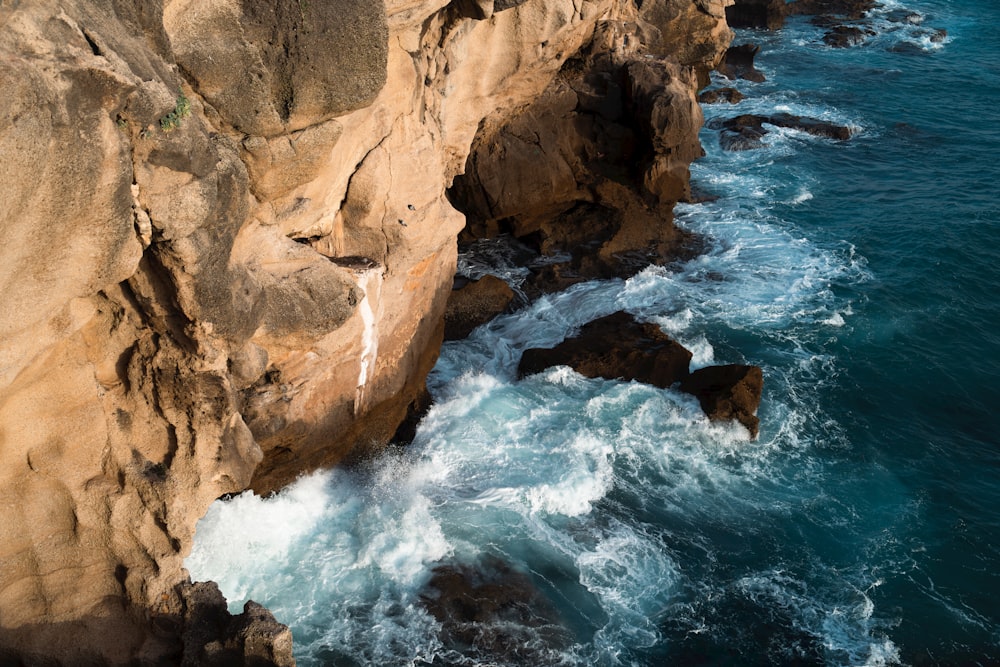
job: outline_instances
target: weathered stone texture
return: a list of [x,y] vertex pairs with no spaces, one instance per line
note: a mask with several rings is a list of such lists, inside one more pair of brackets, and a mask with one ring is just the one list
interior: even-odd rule
[[[215,497],[246,488],[273,491],[308,469],[363,455],[385,444],[424,395],[424,379],[436,357],[456,261],[455,239],[465,221],[444,193],[465,167],[473,139],[485,128],[503,126],[546,89],[565,62],[587,46],[636,49],[614,31],[636,17],[628,0],[479,0],[463,3],[434,0],[267,2],[256,0],[36,0],[0,5],[0,177],[0,517],[0,659],[73,665],[181,660],[185,649],[184,555],[190,550],[195,524]],[[718,2],[669,0],[669,16],[697,18],[707,41],[683,57],[687,64],[715,62],[728,38]],[[662,24],[661,43],[678,45],[679,17]]]

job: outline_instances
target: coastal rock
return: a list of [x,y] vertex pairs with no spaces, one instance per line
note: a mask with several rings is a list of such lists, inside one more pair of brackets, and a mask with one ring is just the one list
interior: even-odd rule
[[[5,184],[0,199],[0,292],[0,506],[0,644],[4,661],[38,664],[158,664],[182,646],[183,564],[198,520],[217,497],[249,488],[268,494],[309,470],[377,453],[426,399],[425,379],[438,354],[464,217],[445,191],[469,167],[482,182],[496,183],[507,214],[487,211],[477,222],[542,232],[541,217],[565,213],[581,203],[616,211],[620,221],[598,251],[599,263],[630,266],[629,251],[661,255],[681,237],[669,221],[669,199],[683,192],[686,164],[697,151],[696,68],[711,68],[729,38],[722,0],[664,0],[662,25],[640,19],[636,4],[620,0],[476,1],[477,19],[465,3],[425,0],[275,3],[172,0],[139,3],[36,0],[0,8],[0,150]],[[503,161],[468,162],[471,149],[487,155],[500,128],[510,128],[541,96],[553,122],[535,145],[530,125],[518,133],[524,165],[546,147],[544,187],[516,175]],[[646,58],[642,37],[656,27],[663,44],[683,44],[683,66],[658,57],[624,77],[624,64]],[[568,61],[607,64],[556,82]]]
[[514,292],[504,280],[491,275],[485,275],[477,281],[473,281],[452,291],[449,297],[445,314],[445,340],[454,340],[467,337],[475,328],[487,322],[497,315],[505,311],[514,299]]
[[548,664],[558,656],[557,652],[571,644],[571,634],[562,624],[555,609],[526,574],[517,571],[498,558],[488,557],[476,565],[452,564],[437,566],[421,597],[421,603],[441,625],[440,638],[445,647],[489,664]]
[[697,98],[700,104],[716,104],[724,102],[732,104],[736,104],[744,99],[744,95],[736,89],[731,87],[726,87],[702,91]]
[[707,127],[720,130],[720,145],[727,150],[747,150],[764,146],[762,139],[768,132],[764,124],[794,129],[818,136],[839,140],[847,140],[853,135],[850,128],[825,121],[783,113],[767,115],[745,114],[727,119],[714,119]]
[[829,46],[836,48],[846,48],[859,45],[864,42],[867,38],[876,34],[873,30],[856,26],[838,25],[823,35],[823,42]]
[[267,609],[251,600],[245,603],[242,614],[233,616],[228,611],[225,599],[214,582],[200,582],[183,587],[184,608],[181,614],[183,654],[180,660],[181,667],[292,667],[296,664],[292,652],[292,635],[288,627],[276,621]]
[[787,10],[789,15],[801,15],[834,16],[855,20],[864,18],[870,10],[874,8],[877,4],[875,0],[796,0],[788,5]]
[[567,339],[552,349],[535,348],[524,351],[518,369],[520,376],[530,375],[555,365],[567,365],[586,377],[612,379],[635,380],[665,389],[687,377],[692,353],[665,334],[654,324],[637,322],[629,313],[617,312],[584,325],[575,337]]
[[763,383],[762,372],[758,366],[737,365],[709,366],[694,371],[681,381],[680,389],[697,397],[704,412],[713,420],[736,420],[747,428],[752,438],[756,438],[759,430],[759,420],[756,414],[760,401]]
[[760,48],[757,44],[744,44],[731,47],[727,50],[722,60],[716,68],[719,73],[732,80],[743,79],[755,82],[765,82],[765,75],[754,67],[754,59]]
[[727,21],[732,28],[742,28],[775,30],[781,28],[788,12],[786,0],[735,0],[734,4],[726,8],[726,15]]
[[[669,59],[645,52],[643,37],[655,28],[641,16],[695,16],[676,9],[685,3],[643,3],[644,14],[633,21],[607,21],[599,24],[588,52],[568,61],[546,92],[520,114],[497,123],[485,122],[475,140],[465,171],[449,191],[450,200],[468,216],[462,242],[509,234],[548,258],[530,277],[526,288],[530,294],[560,289],[585,279],[631,275],[651,263],[663,263],[686,254],[691,239],[672,224],[672,205],[690,197],[689,164],[703,153],[696,135],[703,119],[694,94],[700,83],[690,70]],[[721,38],[728,41],[729,31],[724,28],[723,5],[710,3],[714,27],[707,29],[702,11],[696,14],[700,47],[687,53],[706,72],[722,54]]]
[[564,365],[587,377],[641,382],[662,388],[670,388],[679,382],[678,389],[697,397],[706,415],[713,420],[723,421],[736,420],[747,428],[752,438],[757,438],[759,423],[756,412],[760,402],[763,381],[761,369],[757,366],[739,365],[710,366],[689,372],[692,353],[665,334],[655,324],[638,322],[630,315],[621,311],[585,324],[576,336],[567,339],[553,348],[534,348],[525,350],[518,367],[519,377],[535,374],[549,367]]

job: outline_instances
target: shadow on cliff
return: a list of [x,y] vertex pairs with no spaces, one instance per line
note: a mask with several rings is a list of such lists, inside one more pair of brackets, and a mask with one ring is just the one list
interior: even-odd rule
[[[165,602],[161,612],[148,611],[144,619],[134,619],[125,613],[86,617],[72,622],[23,625],[15,629],[0,627],[0,667],[109,667],[113,665],[205,667],[292,667],[295,663],[292,654],[292,635],[290,629],[276,620],[269,610],[256,602],[248,601],[239,615],[229,613],[225,599],[213,581],[178,585],[179,609]],[[88,636],[106,638],[100,654],[82,649],[73,638]]]

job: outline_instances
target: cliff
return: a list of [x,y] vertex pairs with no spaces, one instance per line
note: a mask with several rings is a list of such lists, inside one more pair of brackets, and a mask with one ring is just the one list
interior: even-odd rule
[[[0,661],[50,665],[198,662],[197,601],[182,566],[197,521],[214,498],[247,488],[273,492],[302,472],[376,452],[423,399],[425,376],[436,360],[464,217],[445,196],[473,151],[526,115],[535,100],[561,99],[558,127],[586,106],[585,95],[559,96],[557,75],[573,57],[633,71],[643,142],[654,143],[631,195],[614,195],[618,178],[582,188],[586,165],[572,156],[595,147],[593,138],[565,145],[566,166],[547,190],[520,197],[532,183],[507,179],[509,201],[533,202],[531,209],[504,212],[532,225],[554,211],[540,205],[554,191],[562,212],[578,202],[621,202],[622,212],[685,197],[687,163],[697,155],[696,83],[729,44],[720,0],[574,0],[401,0],[268,3],[261,0],[30,0],[0,4],[0,164],[4,185],[0,195],[0,603]],[[472,160],[477,189],[517,163],[493,164],[481,156]],[[686,108],[683,124],[673,123],[670,108]],[[670,65],[648,51],[680,60]]]

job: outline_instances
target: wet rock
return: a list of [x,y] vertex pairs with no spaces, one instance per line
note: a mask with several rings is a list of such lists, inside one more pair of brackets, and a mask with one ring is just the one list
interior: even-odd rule
[[874,30],[857,26],[853,26],[839,25],[827,32],[823,37],[823,42],[829,46],[836,48],[845,48],[859,45],[864,42],[867,38],[876,34]]
[[755,414],[760,402],[763,381],[761,368],[756,366],[742,365],[725,365],[708,367],[696,370],[681,382],[680,389],[697,397],[704,412],[713,420],[737,420],[747,428],[752,438],[756,438],[759,430],[759,420]]
[[787,12],[786,0],[736,0],[734,4],[726,8],[726,16],[729,26],[733,28],[743,28],[776,30],[783,25]]
[[765,75],[754,67],[754,59],[760,48],[757,44],[744,44],[729,48],[717,68],[717,72],[730,79],[743,79],[756,82],[765,82]]
[[860,19],[865,17],[868,12],[876,6],[875,0],[798,0],[788,5],[788,15],[830,15],[853,19]]
[[698,101],[702,104],[715,104],[724,102],[732,104],[736,104],[744,99],[744,95],[736,89],[731,87],[722,88],[707,90],[699,94]]
[[441,640],[447,648],[489,664],[550,664],[559,650],[569,645],[572,636],[562,624],[554,608],[526,574],[517,571],[498,558],[491,557],[476,565],[450,564],[437,567],[420,598],[423,605],[441,624]]
[[765,124],[794,129],[818,136],[839,140],[848,140],[852,134],[850,128],[825,121],[786,113],[777,113],[768,115],[746,114],[727,119],[716,119],[709,123],[707,127],[720,130],[720,145],[727,150],[747,150],[763,146],[762,138],[769,132],[764,128]]
[[766,143],[762,139],[768,133],[761,128],[750,127],[746,126],[742,126],[731,129],[723,129],[720,133],[719,137],[720,145],[724,150],[731,151],[740,151],[753,150],[765,147]]
[[918,25],[923,22],[923,17],[921,14],[902,8],[887,12],[886,17],[889,21],[897,23],[907,23],[913,25]]
[[595,378],[634,380],[666,388],[686,377],[692,353],[665,334],[655,324],[638,322],[628,313],[618,312],[584,325],[576,337],[568,339],[551,349],[529,349],[524,352],[518,369],[520,376],[529,375],[557,365],[567,365],[584,376]]
[[595,378],[633,380],[668,389],[679,381],[679,389],[697,397],[704,412],[712,420],[737,420],[747,428],[753,439],[758,435],[759,421],[755,414],[760,402],[762,386],[762,372],[759,367],[744,365],[713,366],[688,372],[692,353],[665,334],[654,324],[637,322],[630,314],[619,312],[594,321],[582,327],[579,334],[550,349],[533,348],[524,352],[518,370],[521,377],[536,373],[553,366],[568,365],[583,376]]
[[181,667],[294,667],[295,663],[292,653],[292,637],[290,629],[277,621],[267,609],[251,600],[245,604],[243,613],[233,616],[228,611],[225,599],[214,582],[200,582],[183,586],[182,596],[184,601],[182,642],[184,647]]
[[501,279],[492,275],[486,275],[481,278],[452,291],[449,297],[445,313],[445,340],[452,340],[465,338],[477,327],[487,322],[500,313],[504,312],[514,299],[514,291]]

